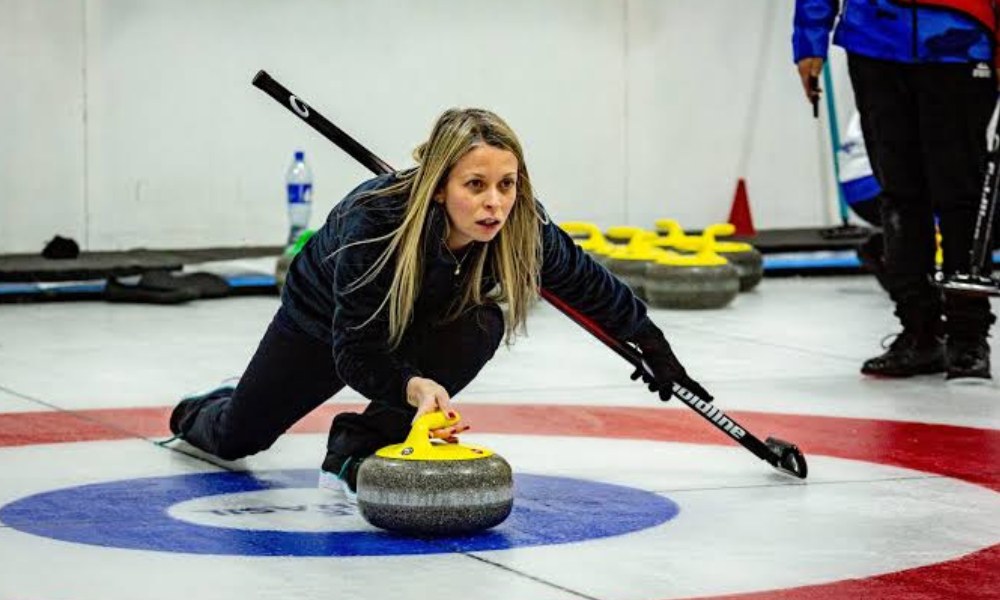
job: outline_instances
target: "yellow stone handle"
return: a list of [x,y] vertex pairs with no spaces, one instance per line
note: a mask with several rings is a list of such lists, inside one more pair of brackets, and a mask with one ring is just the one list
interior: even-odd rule
[[685,235],[686,234],[677,221],[672,219],[659,219],[654,222],[659,235],[655,238],[654,243],[657,247],[675,249],[685,252],[691,252],[696,251],[701,247],[701,242],[699,238]]
[[647,251],[652,247],[656,237],[656,233],[644,229],[640,227],[630,226],[614,226],[607,230],[608,236],[629,240],[626,247],[631,253]]
[[643,228],[634,226],[613,226],[607,230],[607,235],[612,237],[630,240],[633,240],[636,236],[640,236],[647,232]]
[[461,418],[458,412],[452,409],[455,419],[449,419],[444,412],[439,410],[434,412],[423,415],[412,424],[410,432],[404,444],[411,447],[415,450],[424,450],[429,449],[431,445],[429,437],[430,431],[447,427],[456,424]]
[[593,239],[596,237],[603,237],[599,228],[596,224],[584,222],[577,222],[563,222],[559,224],[559,227],[571,235],[589,235],[588,239]]
[[587,235],[587,240],[575,240],[575,243],[585,250],[595,252],[599,254],[608,254],[612,248],[605,238],[600,229],[596,224],[585,222],[563,222],[558,226],[570,235]]
[[714,242],[717,238],[730,236],[735,233],[735,228],[732,224],[726,223],[720,223],[708,226],[703,233],[703,237],[712,236],[712,242]]
[[654,223],[657,228],[665,231],[668,237],[672,238],[676,236],[677,239],[682,239],[686,236],[684,232],[677,221],[672,219],[659,219]]
[[703,257],[717,257],[716,247],[717,247],[716,237],[731,235],[736,230],[732,224],[724,223],[726,224],[714,224],[707,227],[702,233],[700,237],[701,245],[696,254]]

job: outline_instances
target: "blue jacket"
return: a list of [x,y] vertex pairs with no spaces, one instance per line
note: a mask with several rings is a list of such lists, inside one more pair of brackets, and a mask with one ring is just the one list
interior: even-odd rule
[[[874,58],[906,63],[943,62],[949,63],[978,61],[995,64],[997,17],[996,0],[927,0],[920,2],[913,0],[845,0],[833,42],[850,52]],[[830,33],[837,18],[839,0],[796,0],[793,39],[794,59],[796,63],[807,57],[826,57]]]
[[[323,226],[312,236],[291,264],[282,293],[282,303],[293,320],[312,336],[331,345],[338,376],[348,385],[371,400],[397,404],[405,402],[405,382],[421,373],[403,356],[389,348],[386,310],[362,327],[379,308],[392,281],[395,262],[389,262],[372,282],[348,293],[348,286],[363,276],[387,246],[388,241],[346,246],[354,242],[373,239],[393,231],[399,224],[409,199],[405,196],[373,196],[369,194],[392,183],[393,173],[364,182],[333,208]],[[622,283],[580,249],[566,233],[549,220],[539,226],[544,255],[541,270],[541,285],[621,340],[629,340],[646,318],[646,306]],[[446,220],[443,210],[435,202],[425,224],[427,241],[421,289],[414,309],[413,324],[433,322],[445,315],[467,270],[456,276],[454,258],[445,249],[443,242]],[[494,286],[491,273],[480,283],[486,291]]]

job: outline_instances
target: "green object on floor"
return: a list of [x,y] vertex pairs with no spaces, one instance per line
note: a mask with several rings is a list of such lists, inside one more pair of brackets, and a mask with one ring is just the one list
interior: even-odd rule
[[278,259],[275,271],[275,283],[279,290],[283,289],[288,270],[295,256],[300,253],[303,248],[310,238],[315,234],[315,230],[304,230],[294,244],[289,245]]
[[284,252],[285,255],[293,257],[299,253],[308,241],[315,233],[315,231],[307,229],[300,235],[294,244],[287,247]]

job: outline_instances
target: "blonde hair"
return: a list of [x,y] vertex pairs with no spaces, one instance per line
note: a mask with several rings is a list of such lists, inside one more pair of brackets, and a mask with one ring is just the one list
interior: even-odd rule
[[[521,145],[512,129],[497,114],[481,109],[449,109],[438,118],[427,141],[414,150],[415,168],[397,173],[395,183],[374,193],[375,197],[408,194],[408,200],[401,222],[396,229],[383,236],[359,242],[368,243],[388,240],[387,247],[366,272],[350,285],[348,293],[373,281],[392,260],[396,260],[393,278],[385,298],[366,323],[375,318],[388,304],[389,344],[394,348],[398,346],[413,317],[414,306],[420,292],[427,230],[424,226],[436,194],[443,188],[454,165],[468,152],[483,144],[510,151],[518,161],[516,196],[506,222],[493,240],[486,244],[476,243],[464,260],[470,267],[458,296],[446,315],[446,320],[453,320],[469,309],[489,301],[506,303],[505,336],[509,345],[518,332],[524,331],[528,309],[537,299],[542,258],[540,225],[544,218],[537,208]],[[498,284],[485,296],[482,281],[489,265]]]

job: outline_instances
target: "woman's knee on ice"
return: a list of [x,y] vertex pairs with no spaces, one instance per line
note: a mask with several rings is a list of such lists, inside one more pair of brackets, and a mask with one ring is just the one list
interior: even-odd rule
[[242,436],[233,436],[221,436],[216,442],[216,446],[212,453],[219,458],[224,460],[231,461],[247,457],[269,449],[274,442],[276,438],[264,439],[255,439]]

